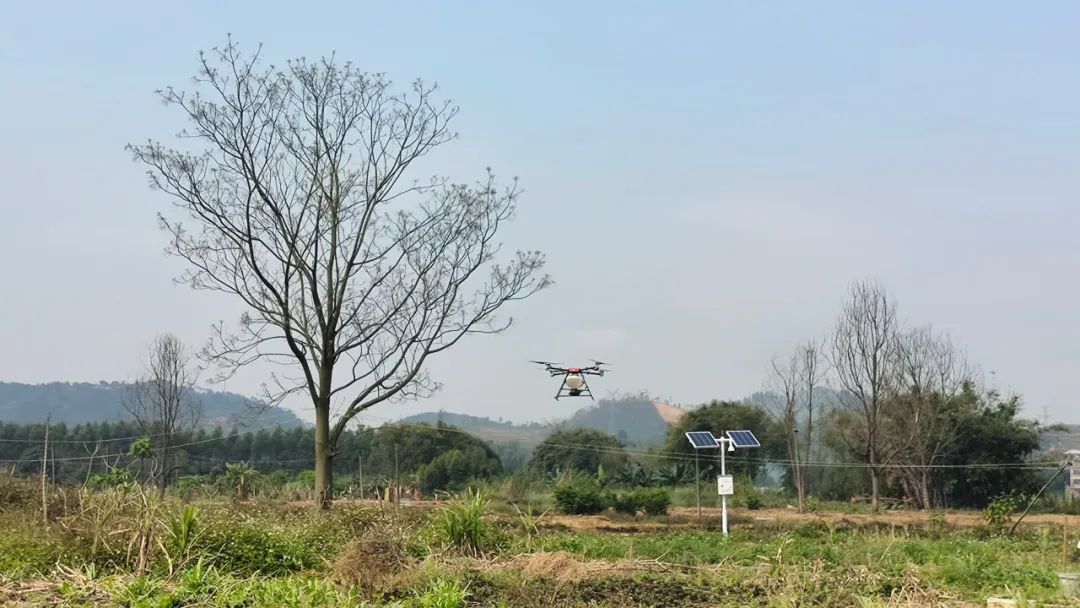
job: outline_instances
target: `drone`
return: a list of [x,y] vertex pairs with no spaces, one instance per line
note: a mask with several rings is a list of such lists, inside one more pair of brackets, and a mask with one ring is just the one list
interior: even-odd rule
[[587,397],[594,399],[585,377],[587,375],[603,376],[606,370],[601,368],[608,363],[593,360],[593,365],[585,367],[565,367],[548,361],[531,361],[544,366],[546,371],[553,377],[562,376],[562,381],[558,390],[555,395],[555,399],[558,400],[563,397]]

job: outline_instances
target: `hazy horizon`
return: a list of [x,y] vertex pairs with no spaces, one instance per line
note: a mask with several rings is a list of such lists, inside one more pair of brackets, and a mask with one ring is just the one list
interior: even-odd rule
[[[247,50],[262,42],[267,62],[331,54],[404,84],[417,77],[436,82],[463,110],[454,127],[462,136],[424,166],[459,181],[475,181],[489,164],[503,180],[519,175],[524,191],[518,216],[502,235],[508,249],[539,249],[547,253],[555,286],[509,309],[517,323],[503,336],[472,336],[428,368],[445,389],[425,402],[377,406],[361,422],[438,409],[521,422],[565,417],[586,403],[551,399],[557,384],[528,360],[612,361],[612,373],[594,382],[596,395],[643,389],[683,405],[740,398],[761,389],[772,357],[827,333],[853,280],[874,277],[896,297],[904,322],[947,330],[983,370],[988,384],[1023,395],[1027,417],[1079,423],[1070,379],[1077,365],[1076,272],[1080,267],[1078,185],[1080,116],[1075,5],[1030,7],[1000,3],[911,4],[872,7],[859,3],[742,5],[614,3],[339,5],[319,11],[287,11],[285,3],[160,5],[108,2],[55,9],[42,5],[8,5],[0,18],[3,213],[0,252],[8,274],[0,307],[0,380],[18,382],[129,380],[138,373],[146,345],[157,332],[172,332],[196,349],[219,319],[233,324],[243,310],[233,299],[172,285],[184,266],[161,253],[166,241],[154,218],[170,201],[153,191],[123,146],[153,138],[172,144],[182,116],[160,104],[153,90],[168,85],[190,90],[199,50],[222,44],[228,32]],[[213,388],[254,396],[268,369],[258,365]],[[312,415],[301,399],[288,404],[307,420]]]

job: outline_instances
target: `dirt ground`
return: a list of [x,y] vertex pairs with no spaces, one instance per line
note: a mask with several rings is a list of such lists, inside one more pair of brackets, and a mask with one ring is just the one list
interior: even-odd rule
[[[800,513],[793,509],[775,508],[752,510],[731,508],[728,515],[732,525],[748,522],[779,525],[817,522],[838,523],[845,522],[856,526],[879,525],[915,526],[928,524],[933,513],[929,512],[901,510],[884,511],[878,514],[829,512]],[[699,523],[696,507],[672,507],[666,519],[637,520],[626,517],[610,517],[606,515],[578,516],[549,515],[545,517],[545,525],[563,527],[576,531],[600,530],[619,531],[658,529],[670,529],[674,527],[696,527]],[[982,513],[975,511],[945,511],[944,516],[945,524],[961,527],[972,527],[985,524]],[[1047,524],[1076,526],[1080,529],[1080,518],[1061,515],[1027,515],[1020,526]],[[701,518],[711,524],[718,524],[722,516],[720,508],[702,507]]]
[[[752,510],[729,506],[729,520],[732,525],[749,522],[755,522],[764,525],[800,524],[813,522],[846,523],[857,526],[879,525],[916,526],[928,524],[934,512],[900,509],[883,511],[878,514],[829,511],[800,513],[793,508],[767,508]],[[610,531],[637,531],[699,526],[702,520],[712,525],[719,525],[722,515],[720,507],[701,507],[701,521],[696,507],[671,507],[667,518],[634,518],[623,515],[608,514],[592,515],[560,515],[552,511],[543,518],[543,527],[559,527],[575,531],[605,530]],[[1051,514],[1029,514],[1022,520],[1021,527],[1044,524],[1065,525],[1080,530],[1080,517]],[[961,527],[972,527],[986,524],[981,511],[943,511],[945,524]],[[418,501],[402,500],[401,508],[435,509],[446,501],[422,500]],[[394,508],[389,504],[377,501],[346,498],[337,502]],[[287,503],[294,508],[311,508],[315,502],[308,500]]]

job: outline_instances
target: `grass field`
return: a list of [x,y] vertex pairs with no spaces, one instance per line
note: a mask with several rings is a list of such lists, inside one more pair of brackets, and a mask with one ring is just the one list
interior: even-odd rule
[[25,486],[15,487],[0,495],[0,606],[256,607],[377,606],[427,607],[504,606],[982,606],[991,595],[1021,599],[1021,605],[1080,606],[1080,601],[1063,598],[1056,573],[1080,568],[1076,538],[1067,537],[1064,516],[1039,515],[1010,537],[984,524],[978,513],[795,513],[787,509],[732,510],[732,536],[723,538],[714,508],[698,520],[695,509],[679,508],[658,517],[606,514],[585,517],[544,514],[498,501],[470,500],[397,507],[375,502],[339,501],[328,515],[303,502],[203,502],[188,506],[169,499],[159,501],[134,488],[56,493],[51,499],[48,524]]

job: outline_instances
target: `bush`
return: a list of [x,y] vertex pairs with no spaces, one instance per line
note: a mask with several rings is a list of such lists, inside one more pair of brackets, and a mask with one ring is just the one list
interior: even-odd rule
[[7,510],[16,510],[24,506],[32,503],[37,496],[34,485],[27,480],[20,479],[3,473],[0,477],[0,512]]
[[747,495],[744,500],[744,505],[747,509],[752,510],[757,510],[763,507],[763,501],[758,493],[754,492]]
[[199,516],[200,532],[192,555],[206,555],[222,572],[245,575],[258,573],[275,576],[296,572],[321,569],[327,566],[326,558],[340,550],[339,539],[341,534],[333,529],[339,523],[338,514],[319,519],[313,519],[302,516],[291,517],[287,514],[261,513],[246,509],[232,509],[224,511],[208,510]]
[[988,525],[994,528],[1004,528],[1006,524],[1010,521],[1011,516],[1017,509],[1023,500],[1022,496],[1014,494],[1003,494],[993,499],[987,507],[984,513],[984,518]]
[[439,490],[457,491],[465,487],[471,480],[480,479],[487,480],[501,472],[501,465],[497,458],[481,447],[471,447],[464,450],[453,449],[441,454],[429,463],[421,467],[418,472],[421,490],[429,494]]
[[417,598],[420,608],[464,608],[468,594],[467,588],[452,579],[439,579],[432,582],[429,588]]
[[638,488],[631,491],[615,497],[612,501],[614,508],[618,511],[629,514],[635,514],[639,511],[643,511],[649,515],[665,515],[671,503],[671,496],[667,490],[660,488]]
[[588,478],[571,477],[559,483],[554,489],[553,493],[557,507],[563,514],[593,514],[601,512],[608,507],[608,501],[597,482]]
[[660,488],[641,488],[635,491],[638,497],[640,507],[647,515],[661,515],[666,514],[671,502],[671,496],[667,490]]

